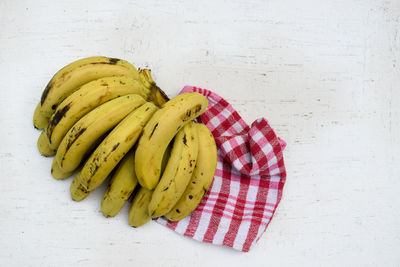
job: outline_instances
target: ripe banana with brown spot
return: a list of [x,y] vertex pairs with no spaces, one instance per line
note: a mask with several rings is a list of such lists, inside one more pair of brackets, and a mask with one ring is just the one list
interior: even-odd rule
[[40,104],[40,113],[36,112],[34,115],[34,124],[36,128],[41,129],[44,123],[54,112],[58,104],[62,102],[65,98],[84,84],[103,77],[112,76],[125,75],[136,79],[140,79],[138,73],[135,67],[127,61],[115,58],[101,57],[88,57],[76,61],[69,64],[60,70],[55,74],[47,85],[42,94]]
[[199,145],[197,128],[193,122],[190,122],[183,127],[174,138],[174,143],[171,152],[171,154],[164,172],[152,195],[151,201],[149,205],[149,215],[154,218],[162,216],[171,210],[180,198],[185,190],[192,176],[198,154],[198,149]]
[[51,117],[47,126],[45,129],[45,133],[49,140],[49,145],[51,149],[56,150],[58,147],[61,141],[70,128],[81,118],[93,109],[114,98],[129,94],[138,94],[146,99],[150,92],[150,90],[144,87],[139,81],[127,76],[116,76],[97,79],[82,86],[76,91],[67,97],[57,108],[55,112]]
[[133,111],[114,128],[90,156],[84,165],[80,173],[80,182],[88,191],[92,191],[100,185],[124,156],[132,147],[136,142],[142,132],[143,128],[158,108],[152,103],[148,102]]
[[124,157],[119,164],[108,185],[104,192],[103,197],[101,203],[101,211],[105,217],[113,217],[117,215],[120,211],[125,203],[129,198],[137,184],[138,183],[134,169],[134,156],[133,151],[129,151]]
[[168,220],[175,221],[181,220],[190,214],[199,204],[211,184],[215,173],[217,162],[217,148],[212,134],[206,126],[202,124],[196,123],[198,129],[199,141],[199,148],[197,162],[193,174],[185,191],[175,206],[165,216]]
[[181,94],[165,103],[163,107],[155,113],[144,129],[143,134],[139,141],[135,156],[135,170],[140,185],[149,189],[154,189],[158,182],[161,172],[161,164],[163,155],[169,143],[180,129],[185,125],[201,114],[206,110],[209,101],[202,95],[198,93],[193,92]]
[[97,107],[83,117],[76,123],[72,127],[64,137],[57,150],[56,159],[61,169],[66,172],[75,170],[79,165],[84,156],[88,153],[99,138],[116,125],[131,112],[145,103],[145,100],[140,96],[136,94],[130,94],[128,95],[122,96],[109,101]]
[[129,211],[129,215],[128,220],[129,220],[129,224],[134,227],[139,227],[145,224],[151,220],[151,216],[148,213],[148,206],[151,199],[152,193],[153,191],[146,189],[148,188],[141,187],[138,191],[134,197]]
[[78,173],[74,178],[70,186],[70,190],[71,198],[75,201],[81,201],[85,199],[90,193],[90,192],[85,189],[80,183],[79,178],[79,171]]

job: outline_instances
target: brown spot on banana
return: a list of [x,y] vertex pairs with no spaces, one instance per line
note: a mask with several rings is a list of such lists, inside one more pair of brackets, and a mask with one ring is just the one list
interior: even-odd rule
[[119,142],[115,145],[114,145],[111,152],[116,150],[120,144]]
[[110,197],[108,196],[110,195],[108,195],[111,189],[111,183],[109,183],[106,188],[105,191],[104,195],[103,195],[105,199]]
[[201,109],[201,105],[196,105],[195,109],[195,113],[198,113]]
[[[100,157],[98,156],[93,158],[91,164],[90,162],[89,170],[90,176],[94,176],[97,171],[100,167],[101,163],[100,162]],[[114,145],[111,151],[107,153],[108,154],[101,158],[104,159],[101,161],[106,162],[111,153],[117,149],[120,144],[119,141],[118,143]],[[90,182],[90,178],[88,181],[88,186]],[[103,150],[103,154],[105,154],[104,152]],[[118,161],[117,159],[116,161]]]
[[195,162],[195,160],[189,160],[189,164],[191,168],[193,166],[193,162]]
[[70,108],[71,104],[71,102],[70,102],[60,110],[57,110],[55,114],[54,114],[49,122],[48,126],[46,130],[46,133],[49,138],[50,144],[51,142],[51,138],[54,128],[60,121],[65,115]]
[[[112,92],[108,91],[106,92],[97,99],[97,103],[104,103],[104,101],[103,100],[111,95],[111,93]],[[90,108],[91,108],[90,104],[89,106],[83,107],[82,110],[83,110],[89,107]]]
[[184,146],[185,144],[187,147],[187,143],[186,134],[184,134],[183,139]]
[[182,118],[182,122],[184,122],[188,120],[192,114],[192,112],[196,114],[200,112],[202,107],[202,105],[200,104],[197,105],[187,111],[186,112],[186,113],[182,115],[181,120]]
[[155,131],[158,126],[158,123],[156,123],[149,137],[150,140]]
[[143,199],[145,196],[145,194],[143,194],[139,197],[141,198],[138,200],[139,204],[140,202],[142,207],[143,203],[142,203]]
[[86,130],[86,128],[84,128],[80,129],[77,133],[76,132],[72,138],[68,139],[68,141],[65,152],[66,153],[77,139],[78,139],[79,136],[83,134]]
[[43,103],[44,103],[46,99],[48,94],[50,91],[52,87],[52,81],[50,81],[45,88],[42,94],[41,99],[41,105],[43,105]]
[[113,58],[109,58],[112,59],[108,61],[94,62],[88,64],[92,65],[107,64],[112,65],[116,65],[117,62],[121,60],[119,59]]
[[[90,166],[89,171],[90,175],[93,176],[97,171],[99,167],[96,163],[94,163]],[[89,184],[89,181],[88,182]]]
[[[71,76],[70,74],[72,70],[69,70],[69,71],[62,73],[61,78],[60,76],[60,80],[61,80],[65,81],[68,80]],[[55,88],[60,87],[59,83],[58,85],[54,85]]]
[[[137,133],[137,131],[135,131],[133,132],[125,138],[125,142],[129,142],[130,141],[135,137],[136,137]],[[140,131],[142,130],[141,128]]]
[[109,64],[114,65],[118,63],[119,60],[120,62],[120,59],[116,58],[109,58]]

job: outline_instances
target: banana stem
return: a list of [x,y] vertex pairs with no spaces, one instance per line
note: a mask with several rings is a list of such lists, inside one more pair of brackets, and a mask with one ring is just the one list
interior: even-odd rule
[[152,77],[150,69],[139,69],[138,71],[140,80],[145,87],[149,89],[150,89],[150,101],[151,101],[159,107],[162,107],[168,100],[169,102],[169,98],[164,91],[159,88],[156,84],[156,83]]

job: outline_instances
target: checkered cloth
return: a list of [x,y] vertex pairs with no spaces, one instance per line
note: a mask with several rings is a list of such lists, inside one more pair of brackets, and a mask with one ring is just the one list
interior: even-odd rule
[[207,111],[201,115],[200,119],[211,131],[214,136],[218,149],[218,163],[212,184],[198,207],[187,217],[177,222],[172,222],[160,217],[156,221],[183,235],[199,241],[228,246],[240,251],[247,252],[254,246],[266,229],[281,199],[283,186],[286,178],[286,174],[282,151],[286,145],[284,141],[278,138],[266,119],[258,119],[249,127],[229,103],[216,94],[208,90],[187,86],[180,92],[199,92],[208,98],[209,103]]

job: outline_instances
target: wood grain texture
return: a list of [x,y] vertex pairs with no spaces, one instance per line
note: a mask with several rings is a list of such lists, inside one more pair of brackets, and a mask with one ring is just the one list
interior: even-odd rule
[[[304,266],[398,266],[400,262],[400,178],[400,87],[400,2],[396,0],[267,1],[245,0],[223,1],[75,1],[21,1],[1,0],[0,5],[0,73],[2,87],[0,91],[0,133],[3,140],[0,150],[0,171],[3,177],[0,192],[0,266]],[[124,207],[120,215],[112,219],[103,218],[100,211],[100,202],[104,187],[98,189],[82,203],[74,203],[69,196],[69,181],[55,181],[50,174],[51,159],[41,157],[35,148],[40,132],[32,127],[32,115],[41,93],[51,76],[61,67],[75,59],[92,55],[102,55],[124,58],[139,67],[150,67],[158,84],[172,97],[185,85],[193,85],[213,90],[231,102],[249,124],[263,115],[288,144],[285,154],[288,176],[282,201],[272,222],[254,250],[246,254],[184,238],[153,222],[137,230],[129,227],[127,220],[128,206]]]

